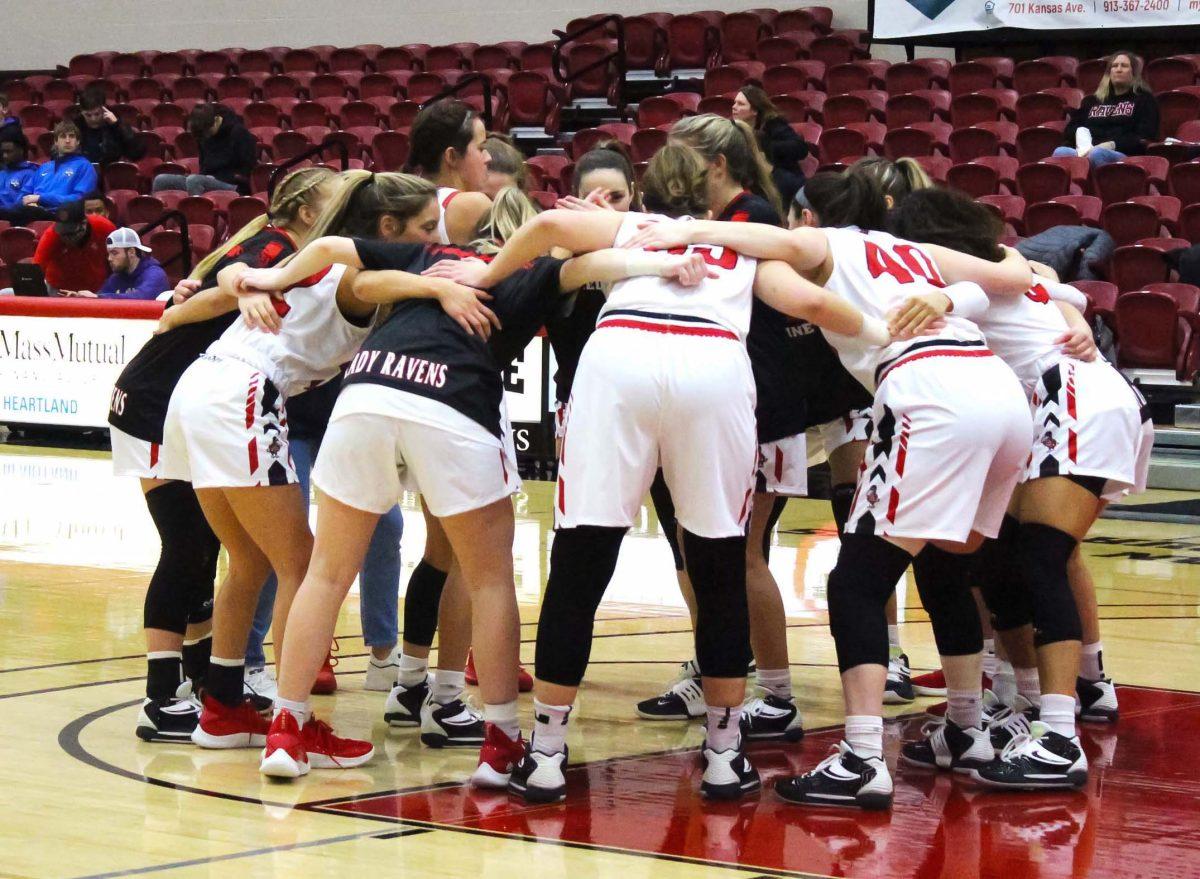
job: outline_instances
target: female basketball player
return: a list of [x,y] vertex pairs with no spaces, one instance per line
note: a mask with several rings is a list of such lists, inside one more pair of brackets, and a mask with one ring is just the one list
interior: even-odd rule
[[[1084,298],[1072,288],[1039,279],[1024,296],[995,299],[978,321],[992,348],[1016,373],[1035,408],[1035,435],[1024,482],[1014,500],[1015,519],[1007,520],[990,552],[988,599],[1000,633],[1019,671],[1034,664],[1020,661],[1037,645],[1035,679],[1040,685],[1040,709],[1011,712],[993,723],[992,742],[1004,747],[1000,762],[974,768],[973,777],[993,787],[1029,788],[1080,787],[1087,779],[1087,761],[1076,735],[1075,720],[1081,625],[1068,577],[1070,559],[1107,502],[1144,487],[1153,435],[1140,394],[1087,344],[1088,357],[1071,357],[1063,348],[1072,338],[1068,317],[1088,344],[1092,336],[1078,311],[1052,301],[1055,294]],[[911,196],[890,219],[894,229],[912,240],[936,244],[996,261],[1003,259],[1001,224],[983,206],[952,190],[931,190]],[[911,762],[950,768],[960,765],[966,737],[951,717],[925,741],[905,746],[903,756]],[[938,316],[944,304],[936,292],[911,301],[896,323]]]
[[[190,483],[160,478],[162,435],[169,397],[184,370],[238,317],[232,303],[227,303],[224,314],[169,330],[173,323],[198,308],[203,310],[211,294],[204,292],[166,311],[161,332],[150,339],[125,367],[113,390],[109,417],[115,475],[138,477],[163,547],[147,592],[144,614],[148,665],[146,698],[135,729],[139,737],[148,741],[188,740],[200,714],[196,703],[178,698],[185,677],[191,680],[193,694],[208,665],[213,586],[219,543],[204,517]],[[332,190],[333,172],[310,167],[288,175],[276,189],[267,215],[246,225],[200,263],[180,286],[180,296],[214,284],[217,272],[234,263],[267,267],[290,255],[311,226]]]
[[[848,370],[874,392],[870,446],[829,588],[830,623],[837,648],[846,705],[846,740],[810,773],[776,783],[781,797],[802,804],[889,808],[893,789],[882,753],[882,705],[888,662],[885,605],[900,574],[931,543],[937,553],[972,550],[984,537],[996,535],[1028,449],[1029,414],[1015,376],[987,347],[977,326],[951,312],[936,336],[918,341],[896,341],[882,350],[865,348],[860,341],[828,336]],[[1030,270],[1018,253],[995,264],[937,247],[920,247],[875,230],[884,226],[887,206],[878,187],[861,174],[839,175],[830,196],[817,210],[825,223],[843,228],[777,230],[766,226],[710,223],[651,224],[631,240],[634,245],[671,248],[708,240],[763,257],[785,257],[793,267],[880,319],[913,294],[943,288],[963,307],[983,296],[976,283],[999,294],[1018,295],[1030,287]],[[940,580],[936,564],[925,578],[930,594],[949,594],[962,584]],[[973,730],[977,751],[987,744],[980,716],[962,722]],[[978,697],[962,715],[982,713]]]
[[[509,497],[519,485],[503,400],[501,370],[525,347],[558,302],[562,289],[647,272],[694,284],[708,272],[701,259],[660,254],[633,260],[619,251],[567,261],[544,259],[507,285],[494,290],[491,304],[498,329],[484,346],[428,303],[404,302],[374,331],[350,365],[313,478],[322,491],[316,548],[286,635],[276,715],[261,764],[264,774],[291,778],[317,768],[348,767],[371,758],[371,743],[335,739],[325,724],[310,721],[307,696],[322,657],[315,645],[328,638],[375,519],[407,485],[419,491],[446,534],[471,596],[476,659],[488,728],[474,783],[502,787],[521,752],[516,700],[519,627],[512,570],[513,511]],[[396,285],[413,283],[438,289],[449,282],[410,274],[440,260],[460,258],[461,249],[388,245],[357,238],[323,238],[314,241],[287,267],[243,276],[249,289],[280,290],[306,273],[328,265],[369,268],[355,283],[356,296],[393,299]]]
[[[340,267],[293,289],[278,309],[288,313],[277,334],[263,333],[236,322],[183,374],[172,396],[164,428],[163,476],[186,479],[194,485],[206,518],[230,555],[229,570],[215,607],[213,652],[201,717],[192,738],[198,745],[221,748],[262,744],[266,723],[241,698],[243,656],[247,631],[263,577],[273,568],[279,580],[275,617],[276,645],[281,645],[289,605],[307,565],[312,540],[287,446],[286,398],[335,376],[366,335],[376,304],[354,298],[351,279]],[[315,231],[344,228],[396,241],[408,230],[413,237],[431,239],[437,222],[433,185],[408,175],[349,172],[336,196],[320,217]],[[230,297],[245,266],[234,265],[217,276],[222,291]],[[279,318],[270,303],[236,300],[243,311],[253,308]]]
[[487,135],[483,122],[468,105],[460,101],[445,99],[426,106],[415,118],[411,132],[408,170],[436,184],[439,215],[436,238],[443,244],[468,245],[475,237],[477,228],[490,207],[490,200],[483,192],[487,185],[489,155],[483,145]]
[[[745,600],[745,527],[752,500],[755,453],[753,381],[743,343],[749,328],[752,287],[779,309],[849,334],[871,333],[880,342],[888,339],[857,310],[803,280],[782,264],[759,267],[736,251],[699,246],[695,249],[714,270],[695,295],[683,295],[671,285],[643,280],[616,285],[583,354],[568,410],[556,495],[557,529],[538,630],[534,737],[510,783],[510,790],[532,801],[555,801],[565,796],[566,723],[588,660],[594,615],[616,564],[619,547],[660,462],[683,529],[684,557],[698,602],[696,642],[708,717],[703,794],[734,799],[759,788],[758,774],[743,754],[740,727],[749,627]],[[488,267],[466,262],[436,265],[429,272],[489,288],[553,244],[578,252],[627,243],[642,220],[635,215],[549,211],[518,231]],[[647,206],[676,217],[707,214],[706,162],[693,148],[670,143],[653,158],[643,181]]]

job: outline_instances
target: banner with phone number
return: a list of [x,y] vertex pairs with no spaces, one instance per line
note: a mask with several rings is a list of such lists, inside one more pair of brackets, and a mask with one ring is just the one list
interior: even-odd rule
[[1006,27],[1034,30],[1086,30],[1095,29],[1168,26],[1200,26],[1200,0],[876,0],[873,37],[884,39],[899,39],[924,35],[959,33]]

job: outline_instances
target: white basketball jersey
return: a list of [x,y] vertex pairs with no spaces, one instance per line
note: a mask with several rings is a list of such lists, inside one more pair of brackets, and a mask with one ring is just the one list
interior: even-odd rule
[[[686,252],[701,254],[705,262],[717,273],[717,278],[707,278],[696,287],[684,287],[671,281],[653,276],[635,277],[615,283],[600,316],[616,310],[630,310],[662,315],[676,315],[710,321],[732,331],[743,341],[748,334],[757,261],[721,246],[691,245]],[[667,217],[630,212],[626,214],[614,240],[614,247],[620,247],[637,233],[639,225],[649,220],[670,221]]]
[[[932,257],[918,245],[881,232],[866,232],[853,228],[824,228],[833,262],[833,271],[825,286],[866,314],[886,322],[891,312],[910,297],[946,286]],[[876,385],[875,373],[878,366],[898,358],[918,339],[895,342],[885,348],[871,347],[858,338],[825,333],[827,339],[837,352],[843,364],[866,388],[873,390]],[[946,315],[946,327],[934,338],[950,342],[983,341],[984,335],[974,323],[953,315]]]
[[313,286],[291,288],[285,295],[288,311],[282,320],[280,332],[273,334],[250,328],[239,318],[209,347],[209,353],[237,359],[254,367],[268,376],[286,399],[336,376],[341,365],[351,359],[369,332],[370,325],[359,327],[348,322],[337,307],[336,292],[347,267],[335,264],[328,269]]
[[1056,341],[1068,328],[1066,320],[1053,301],[1046,287],[1037,283],[1027,293],[1016,297],[990,297],[989,309],[978,318],[978,324],[985,334],[989,348],[1003,360],[1015,372],[1027,394],[1031,394],[1041,376],[1064,356]]
[[446,221],[447,209],[450,202],[460,191],[449,187],[438,187],[436,197],[439,208],[439,217],[437,229],[437,233],[440,243],[444,245],[449,245],[453,243],[450,239]]

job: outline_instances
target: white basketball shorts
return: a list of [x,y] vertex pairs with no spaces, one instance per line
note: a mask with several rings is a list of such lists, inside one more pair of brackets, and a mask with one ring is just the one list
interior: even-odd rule
[[110,426],[110,438],[112,453],[114,475],[120,477],[134,477],[142,479],[160,479],[161,445],[139,439],[115,427]]
[[192,363],[182,375],[170,399],[164,429],[164,440],[160,457],[160,478],[190,481],[196,489],[279,486],[298,482],[290,454],[283,396],[265,374],[237,359],[205,354]]

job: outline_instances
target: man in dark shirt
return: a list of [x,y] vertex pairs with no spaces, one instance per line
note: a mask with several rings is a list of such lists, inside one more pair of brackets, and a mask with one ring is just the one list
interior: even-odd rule
[[76,123],[81,133],[80,152],[94,164],[103,165],[125,159],[135,161],[143,157],[146,151],[145,146],[136,140],[135,132],[127,123],[120,121],[106,105],[105,94],[102,88],[92,86],[85,89],[80,98],[80,112]]
[[187,175],[161,174],[155,177],[152,188],[154,192],[165,190],[186,190],[190,195],[197,196],[209,191],[237,191],[245,194],[249,192],[249,180],[257,159],[258,143],[237,115],[227,107],[215,104],[200,104],[193,108],[188,119],[188,128],[198,141],[200,173]]

